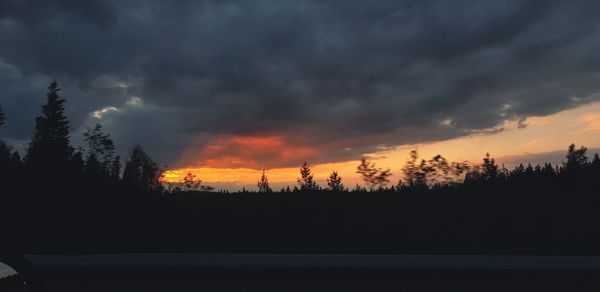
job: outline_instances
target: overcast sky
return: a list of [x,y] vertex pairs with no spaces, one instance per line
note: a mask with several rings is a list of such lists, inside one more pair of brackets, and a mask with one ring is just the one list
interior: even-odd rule
[[39,1],[5,0],[0,2],[0,102],[9,120],[0,134],[17,147],[29,141],[49,83],[55,79],[63,89],[74,143],[80,143],[82,130],[97,122],[103,123],[122,152],[135,143],[142,143],[155,159],[172,167],[191,166],[267,168],[294,166],[305,160],[315,163],[342,162],[400,145],[441,141],[476,134],[498,132],[507,120],[517,122],[519,128],[527,128],[527,117],[548,115],[600,100],[600,1],[305,1],[267,0],[245,1]]

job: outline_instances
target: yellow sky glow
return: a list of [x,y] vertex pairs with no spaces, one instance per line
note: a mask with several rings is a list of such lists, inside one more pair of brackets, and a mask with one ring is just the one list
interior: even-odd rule
[[[411,145],[403,145],[391,150],[368,154],[379,167],[391,169],[393,174],[392,180],[394,184],[400,177],[400,171],[406,160],[410,150],[417,149],[421,157],[428,159],[439,153],[451,161],[463,161],[480,162],[487,151],[501,164],[504,156],[526,155],[566,149],[570,143],[595,148],[600,147],[600,102],[596,102],[543,117],[531,117],[527,119],[525,128],[518,128],[518,121],[506,121],[501,127],[505,129],[495,134],[478,134],[439,142]],[[260,177],[262,170],[247,168],[185,168],[170,170],[165,173],[164,180],[168,182],[179,182],[186,173],[191,172],[208,185],[215,184],[217,188],[221,188],[234,190],[243,187],[252,189],[256,187],[256,182]],[[335,163],[330,163],[314,165],[312,169],[316,179],[321,185],[325,185],[325,178],[334,170],[339,172],[347,186],[351,187],[361,181],[355,172],[358,160]],[[297,167],[267,169],[267,175],[270,182],[275,186],[294,185],[299,174]]]

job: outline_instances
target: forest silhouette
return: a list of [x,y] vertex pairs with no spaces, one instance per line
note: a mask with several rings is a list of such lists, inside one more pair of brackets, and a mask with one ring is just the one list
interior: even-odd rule
[[[25,153],[21,154],[0,139],[0,215],[4,245],[21,253],[201,252],[353,253],[434,254],[501,254],[600,255],[600,159],[597,153],[590,159],[585,147],[568,146],[563,164],[521,165],[511,169],[498,165],[488,153],[480,163],[450,162],[440,155],[424,160],[413,150],[402,169],[402,180],[390,183],[391,170],[379,168],[365,157],[356,168],[365,184],[347,187],[338,172],[332,172],[325,187],[317,185],[308,162],[300,166],[297,185],[274,191],[270,186],[265,170],[257,182],[257,191],[215,192],[190,173],[180,183],[166,187],[161,181],[162,169],[139,145],[133,145],[124,163],[116,153],[114,143],[99,123],[84,134],[85,147],[74,148],[70,143],[69,124],[58,84],[54,81],[48,88],[47,100],[35,122],[35,131]],[[11,120],[0,110],[0,127]]]

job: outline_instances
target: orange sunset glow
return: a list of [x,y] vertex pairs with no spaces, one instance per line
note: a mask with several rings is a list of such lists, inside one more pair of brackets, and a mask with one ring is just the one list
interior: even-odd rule
[[[504,129],[494,134],[477,134],[439,142],[399,146],[391,150],[366,154],[373,159],[379,167],[392,169],[392,183],[401,178],[400,169],[408,157],[408,152],[413,149],[417,149],[421,157],[428,158],[440,153],[451,161],[464,161],[479,162],[486,152],[492,154],[499,163],[506,163],[506,167],[512,167],[519,161],[525,163],[532,162],[530,156],[555,151],[563,151],[570,141],[594,148],[600,147],[600,102],[589,104],[547,116],[531,117],[525,120],[526,127],[519,128],[518,121],[507,121],[498,128]],[[278,160],[292,165],[288,167],[267,168],[267,173],[274,186],[281,187],[295,184],[299,174],[297,165],[306,160],[310,163],[310,156],[317,152],[315,148],[286,146],[284,137],[232,137],[215,141],[199,150],[188,149],[184,157],[219,157],[199,161],[200,168],[193,166],[167,170],[163,178],[164,182],[180,182],[187,173],[193,173],[205,183],[228,189],[239,189],[243,187],[253,189],[262,171],[261,160],[255,157],[263,158],[267,161]],[[312,169],[318,182],[324,183],[328,175],[335,170],[341,174],[348,186],[363,184],[355,170],[359,159],[343,162],[315,164]]]

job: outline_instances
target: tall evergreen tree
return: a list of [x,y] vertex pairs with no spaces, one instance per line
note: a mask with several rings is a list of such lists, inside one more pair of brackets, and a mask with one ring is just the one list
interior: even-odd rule
[[158,191],[162,190],[162,186],[160,180],[162,172],[157,163],[153,161],[140,145],[135,145],[132,149],[129,158],[126,163],[123,175],[123,182],[136,188],[147,191]]
[[72,156],[73,150],[69,140],[69,123],[64,113],[64,107],[65,101],[59,94],[60,89],[54,80],[48,88],[47,100],[46,104],[42,106],[42,114],[36,118],[35,133],[29,146],[25,160],[28,167],[35,171],[44,171],[46,175],[63,175],[64,170]]
[[345,190],[342,181],[342,177],[335,171],[333,171],[327,180],[328,189],[335,192],[341,192]]
[[315,181],[314,182],[314,177],[310,168],[310,165],[306,162],[304,162],[301,166],[300,170],[301,178],[297,179],[301,191],[315,191],[319,189],[319,187]]
[[260,179],[257,183],[258,191],[260,193],[271,193],[272,191],[271,187],[269,185],[268,179],[265,173],[265,170],[263,169],[261,178]]

